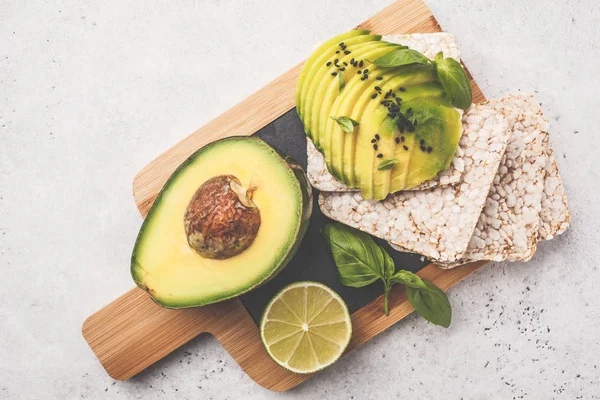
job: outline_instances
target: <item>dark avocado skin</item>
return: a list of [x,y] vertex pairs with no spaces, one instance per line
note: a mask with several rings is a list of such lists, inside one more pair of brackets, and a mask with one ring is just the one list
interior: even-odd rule
[[[210,143],[199,149],[189,157],[178,167],[167,181],[154,202],[141,227],[135,243],[131,259],[131,275],[137,286],[146,291],[153,301],[162,307],[172,309],[191,308],[215,303],[237,297],[267,282],[279,273],[289,262],[296,253],[307,230],[312,210],[313,201],[312,190],[305,173],[301,166],[291,157],[279,151],[258,137],[252,136],[233,136]],[[223,142],[237,140],[255,141],[271,150],[283,160],[295,176],[302,199],[300,213],[300,220],[293,244],[289,249],[277,268],[259,282],[250,283],[247,289],[228,296],[216,299],[210,299],[202,303],[189,305],[183,304],[165,304],[161,299],[156,297],[148,289],[139,274],[140,267],[136,257],[138,246],[143,236],[144,229],[152,220],[153,213],[158,209],[164,194],[176,179],[179,173],[192,163],[203,152]]]
[[289,262],[296,253],[309,226],[309,223],[312,212],[313,199],[312,188],[302,167],[291,156],[285,155],[276,150],[285,160],[293,171],[300,185],[302,193],[302,214],[299,232],[298,232],[296,241],[289,251],[281,265],[265,282],[265,283],[276,276]]

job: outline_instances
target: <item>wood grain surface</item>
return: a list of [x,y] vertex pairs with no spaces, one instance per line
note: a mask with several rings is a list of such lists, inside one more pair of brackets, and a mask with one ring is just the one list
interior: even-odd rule
[[[134,288],[88,318],[83,325],[82,332],[84,337],[110,376],[119,380],[128,379],[167,355],[201,333],[207,332],[214,335],[250,377],[260,385],[275,391],[285,391],[308,379],[311,375],[300,375],[288,372],[273,362],[263,348],[256,325],[240,300],[235,299],[195,309],[169,310],[156,305],[142,290]],[[146,166],[134,179],[133,192],[136,203],[142,215],[146,215],[165,182],[180,163],[205,144],[221,138],[236,135],[250,135],[295,107],[295,85],[302,65],[298,65],[257,92],[190,135]],[[396,2],[358,26],[380,34],[405,33],[424,33],[441,31],[440,26],[424,3],[419,0],[407,0]],[[381,311],[381,296],[352,314],[353,336],[347,352],[359,346],[414,311],[402,287],[396,286],[390,294],[390,315],[386,317]],[[419,271],[419,275],[445,290],[453,286],[485,264],[479,262],[444,271],[431,264]],[[472,80],[474,102],[480,102],[486,99]]]

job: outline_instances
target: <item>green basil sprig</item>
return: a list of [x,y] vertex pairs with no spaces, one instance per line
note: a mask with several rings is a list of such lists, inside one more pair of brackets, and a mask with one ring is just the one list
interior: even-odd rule
[[430,59],[416,50],[406,48],[392,51],[385,55],[374,60],[373,63],[379,67],[388,68],[414,64],[429,65],[435,69],[439,80],[443,88],[450,100],[453,106],[460,109],[466,109],[472,104],[472,90],[470,80],[461,64],[451,57],[444,58],[441,51],[435,56],[435,60]]
[[444,90],[449,97],[451,102],[456,108],[466,109],[472,104],[472,90],[470,80],[461,64],[451,57],[443,58],[442,51],[436,55],[435,60],[437,74]]
[[361,287],[369,285],[378,280],[382,280],[384,287],[384,314],[389,315],[388,295],[394,284],[401,284],[406,286],[408,299],[418,313],[431,323],[445,327],[449,327],[451,320],[451,306],[445,293],[430,282],[422,279],[414,273],[404,270],[396,270],[393,260],[384,248],[380,246],[367,234],[340,223],[330,223],[325,226],[322,233],[331,251],[338,270],[340,280],[343,285],[353,287]]
[[393,158],[389,159],[388,159],[381,161],[377,167],[377,170],[381,170],[380,171],[384,170],[388,170],[393,168],[399,161],[397,159]]
[[398,49],[390,52],[374,60],[374,64],[380,67],[395,67],[412,64],[428,64],[431,60],[419,52],[415,50],[406,48],[404,49]]
[[346,132],[350,133],[354,131],[354,127],[359,125],[360,124],[356,121],[350,118],[345,116],[335,117],[331,116],[330,118],[338,123],[338,124],[343,131]]

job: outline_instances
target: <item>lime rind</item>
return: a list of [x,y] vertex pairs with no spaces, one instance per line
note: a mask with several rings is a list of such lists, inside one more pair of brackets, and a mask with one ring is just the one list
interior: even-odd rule
[[[352,330],[350,313],[343,299],[330,288],[318,282],[310,281],[302,281],[290,284],[277,293],[266,307],[260,322],[260,333],[263,344],[270,357],[279,365],[292,372],[300,374],[309,374],[317,372],[333,364],[342,356],[350,341]],[[289,313],[275,313],[279,316],[284,315],[293,316],[294,323],[288,325],[296,325],[297,318],[303,320],[308,327],[299,326],[295,334],[290,326],[286,326],[285,332],[277,332],[277,326],[281,327],[286,321],[268,319],[268,316],[274,305],[281,307],[282,303],[290,309]],[[303,287],[307,289],[297,293],[288,293],[293,295],[292,299],[299,300],[303,295],[305,304],[304,310],[299,309],[296,305],[288,305],[283,298],[285,294],[294,289]],[[316,289],[321,289],[329,295],[327,302],[322,298],[311,304],[310,291],[313,297],[319,293]],[[320,315],[324,314],[338,317],[330,322]],[[316,323],[313,330],[311,325],[312,321]],[[341,320],[339,313],[343,316]]]

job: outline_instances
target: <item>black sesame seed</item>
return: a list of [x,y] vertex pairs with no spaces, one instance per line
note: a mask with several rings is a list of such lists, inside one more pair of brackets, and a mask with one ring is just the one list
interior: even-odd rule
[[353,57],[350,61],[350,64],[354,64],[355,63],[355,59]]
[[367,72],[370,70],[366,69],[364,71],[365,73],[369,73]]
[[368,75],[365,73],[363,76],[365,80],[368,79]]
[[389,98],[390,94],[388,93],[390,92],[386,93],[384,97],[385,99]]
[[380,140],[380,135],[379,134],[375,134],[375,138],[378,140]]
[[379,80],[383,80],[383,77],[379,76],[375,79]]
[[428,147],[427,150],[428,153],[431,153],[432,149],[432,147]]
[[340,69],[339,67],[339,71],[345,71],[345,67],[341,67]]
[[400,139],[401,138],[397,137],[396,136],[395,141],[397,144],[400,143]]
[[345,50],[344,53],[345,54],[347,55],[351,53],[351,51],[347,50]]
[[348,63],[347,62],[343,62],[344,66],[348,66]]
[[367,79],[369,77],[367,75],[363,75],[363,77],[361,77],[361,81],[363,81]]
[[377,97],[377,93],[376,93],[372,95],[371,98],[374,99]]
[[403,87],[401,87],[398,89],[402,92],[406,91],[407,90]]
[[371,140],[371,143],[375,143],[376,141],[375,137],[374,139]]
[[391,95],[394,99],[395,98],[398,96],[394,93],[391,93]]
[[334,61],[334,64],[336,64],[340,61],[339,60],[337,57]]
[[336,50],[336,54],[339,54],[340,53],[339,49],[337,52]]
[[377,158],[382,158],[383,156],[383,154],[379,153],[377,156]]
[[357,73],[358,74],[362,74],[362,70],[358,70]]
[[395,100],[398,105],[400,105],[401,99],[398,97],[396,97]]
[[420,150],[424,152],[426,151],[426,148],[424,146],[420,146]]
[[339,45],[339,46],[343,46],[344,44],[344,42],[340,42]]
[[405,142],[405,137],[403,136],[401,136],[400,139],[402,142]]
[[381,88],[379,86],[375,86],[374,89],[378,91],[381,91]]
[[377,150],[378,148],[377,144],[374,144],[373,146],[374,150]]
[[359,67],[362,68],[363,66],[364,65],[362,59],[359,63]]
[[337,76],[337,72],[332,72],[331,75],[333,76]]
[[333,63],[330,61],[326,63],[326,66],[329,66]]
[[405,145],[403,146],[404,150],[408,151],[406,150],[410,149]]
[[425,143],[424,139],[421,139],[420,141],[420,145],[424,145]]

